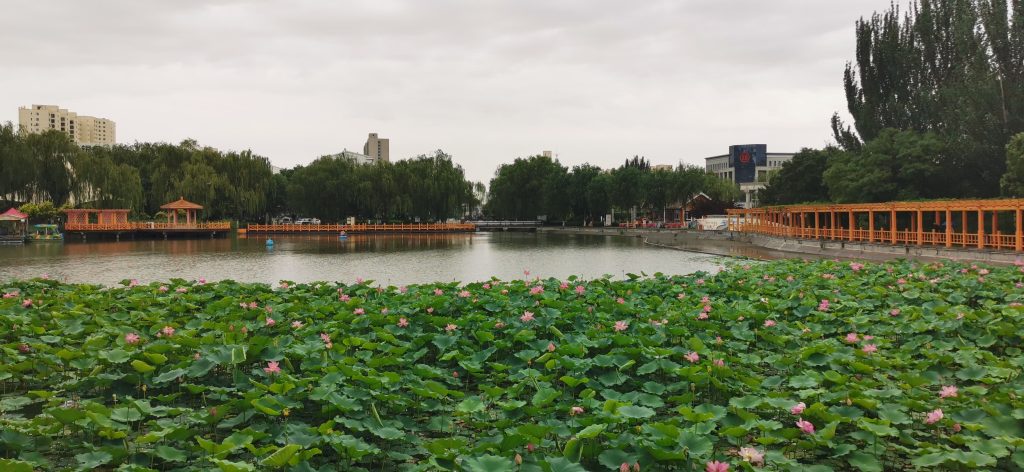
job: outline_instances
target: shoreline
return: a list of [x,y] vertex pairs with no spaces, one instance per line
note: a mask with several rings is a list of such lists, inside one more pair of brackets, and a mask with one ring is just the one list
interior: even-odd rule
[[764,260],[787,259],[838,259],[884,261],[898,259],[906,259],[932,262],[953,260],[964,262],[979,262],[995,264],[1012,264],[1022,259],[1024,255],[1009,251],[976,250],[927,246],[890,245],[832,240],[821,240],[786,238],[728,231],[704,231],[648,228],[640,229],[572,227],[541,227],[538,232],[561,234],[596,235],[620,236],[642,238],[644,244],[667,249],[730,257]]

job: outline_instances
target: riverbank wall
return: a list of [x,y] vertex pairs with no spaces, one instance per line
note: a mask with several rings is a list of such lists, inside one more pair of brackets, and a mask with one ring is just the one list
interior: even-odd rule
[[876,244],[857,242],[787,238],[729,231],[699,231],[693,230],[562,227],[544,227],[538,231],[565,234],[610,235],[642,238],[646,244],[680,250],[735,257],[746,257],[758,259],[801,258],[830,258],[875,260],[910,259],[931,261],[946,260],[1000,264],[1011,264],[1023,259],[1022,255],[1012,251],[1001,251],[929,246]]

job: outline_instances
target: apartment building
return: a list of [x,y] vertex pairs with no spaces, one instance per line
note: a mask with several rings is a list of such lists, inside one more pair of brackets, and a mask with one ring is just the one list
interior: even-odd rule
[[112,120],[78,114],[54,105],[33,105],[29,107],[19,107],[19,128],[26,133],[41,133],[51,130],[57,130],[68,134],[76,144],[83,146],[109,146],[116,143],[116,125]]
[[377,133],[369,133],[368,139],[364,145],[363,151],[363,155],[370,157],[372,162],[379,162],[377,161],[389,162],[389,139],[383,138],[379,138]]
[[744,208],[751,208],[757,205],[757,192],[766,187],[770,173],[778,170],[786,162],[792,159],[795,153],[768,153],[766,144],[730,145],[729,153],[705,158],[707,172],[712,173],[723,179],[737,184],[744,197],[742,204]]

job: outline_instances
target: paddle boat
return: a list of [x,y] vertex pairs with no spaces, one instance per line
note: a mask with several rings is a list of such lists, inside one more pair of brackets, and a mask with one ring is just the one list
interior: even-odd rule
[[32,226],[30,231],[27,236],[27,241],[34,242],[63,242],[64,236],[59,230],[58,224],[37,224]]

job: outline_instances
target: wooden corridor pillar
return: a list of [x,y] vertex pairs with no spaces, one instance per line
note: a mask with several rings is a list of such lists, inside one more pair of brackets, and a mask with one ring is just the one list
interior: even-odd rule
[[918,246],[923,245],[923,211],[920,209],[918,209],[916,215],[916,229],[917,233],[916,240]]
[[896,210],[892,209],[890,213],[890,232],[891,244],[895,245],[897,241],[896,234],[897,223],[896,214]]
[[945,213],[945,245],[948,249],[952,247],[952,211],[948,208]]
[[868,210],[868,242],[874,242],[874,210]]
[[979,209],[977,212],[978,216],[978,228],[977,237],[978,235],[977,248],[982,250],[984,247],[985,230],[984,229],[985,222],[984,221],[984,211]]
[[1015,250],[1019,252],[1024,250],[1024,241],[1022,241],[1022,232],[1024,232],[1024,228],[1021,221],[1022,217],[1022,209],[1019,207],[1015,209]]

